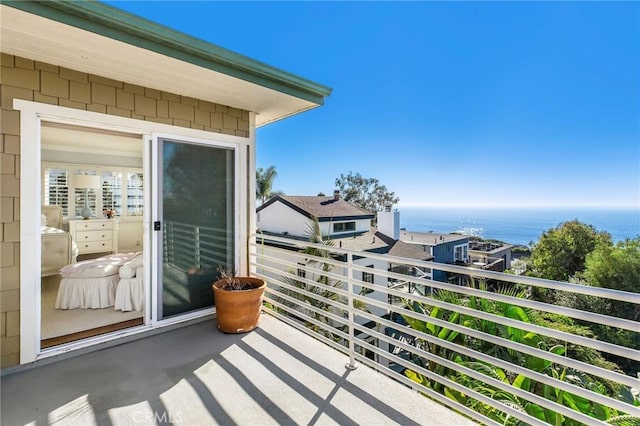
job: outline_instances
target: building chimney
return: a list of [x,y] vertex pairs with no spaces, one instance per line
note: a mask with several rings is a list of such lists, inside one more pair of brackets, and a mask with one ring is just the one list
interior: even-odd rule
[[336,201],[340,200],[340,191],[336,189],[335,191],[334,189],[334,200]]
[[390,206],[385,206],[384,211],[377,212],[377,225],[378,231],[394,240],[399,240],[400,236],[400,215],[398,210],[392,210]]

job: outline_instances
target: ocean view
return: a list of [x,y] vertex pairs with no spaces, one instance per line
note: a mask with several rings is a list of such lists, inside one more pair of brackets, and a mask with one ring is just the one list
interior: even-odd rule
[[536,242],[543,232],[565,221],[576,219],[584,223],[592,225],[599,231],[608,231],[615,242],[640,235],[640,210],[631,208],[547,208],[543,209],[527,208],[459,208],[425,207],[399,207],[400,217],[400,226],[410,231],[447,233],[458,232],[490,239],[495,239],[518,245],[527,245],[532,241]]

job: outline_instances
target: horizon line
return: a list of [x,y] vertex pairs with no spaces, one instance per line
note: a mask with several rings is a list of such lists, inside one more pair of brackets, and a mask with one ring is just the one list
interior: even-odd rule
[[468,208],[491,209],[507,208],[520,209],[532,209],[536,208],[541,209],[584,209],[588,208],[593,209],[637,209],[640,213],[640,203],[622,204],[492,204],[470,203],[466,204],[454,203],[449,204],[419,203],[398,203],[393,207],[402,208]]

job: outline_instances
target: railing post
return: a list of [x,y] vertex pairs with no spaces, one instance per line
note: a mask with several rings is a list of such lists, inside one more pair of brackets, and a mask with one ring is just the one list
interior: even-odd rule
[[353,276],[353,255],[349,252],[347,255],[347,276],[348,298],[348,316],[349,338],[349,361],[344,367],[350,370],[354,370],[358,367],[355,361],[355,343],[354,314],[353,293],[354,295]]

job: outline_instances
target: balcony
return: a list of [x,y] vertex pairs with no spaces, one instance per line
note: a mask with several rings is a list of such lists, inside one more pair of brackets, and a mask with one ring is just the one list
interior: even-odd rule
[[[502,273],[485,269],[412,260],[359,251],[352,251],[325,244],[311,244],[280,237],[259,235],[253,247],[255,272],[269,281],[266,309],[277,318],[346,354],[352,364],[363,364],[423,395],[425,401],[436,400],[454,411],[483,424],[622,424],[626,421],[640,422],[638,370],[640,351],[593,338],[578,327],[568,325],[595,324],[608,327],[611,334],[624,332],[637,341],[640,329],[636,321],[536,301],[529,297],[532,291],[545,290],[631,306],[640,304],[640,294],[618,291]],[[398,270],[442,270],[468,284],[463,286],[437,281],[415,274],[399,274]],[[626,371],[606,362],[613,359],[625,366]]]
[[[536,314],[546,313],[572,320],[602,324],[638,336],[638,322],[538,302],[517,295],[516,288],[545,289],[640,305],[640,295],[458,266],[419,261],[345,249],[274,236],[256,236],[249,244],[251,270],[269,282],[260,329],[244,335],[225,335],[214,329],[213,319],[143,339],[3,376],[1,424],[236,424],[478,424],[564,424],[618,424],[631,416],[640,417],[637,401],[638,378],[633,373],[610,369],[579,358],[586,351],[596,351],[638,364],[640,351],[573,333],[568,329],[529,321]],[[459,286],[432,280],[424,273],[401,274],[397,271],[430,271],[436,269],[466,277],[471,286]],[[503,287],[513,291],[490,291]]]
[[367,367],[361,366],[353,371],[344,367],[349,358],[267,314],[263,315],[261,326],[249,334],[229,335],[217,331],[213,318],[172,331],[8,375],[2,377],[1,413],[0,424],[8,426],[29,424],[120,425],[144,424],[220,425],[365,424],[442,425],[473,424],[467,420]]
[[480,258],[476,257],[471,257],[469,263],[470,266],[477,269],[481,269],[499,272],[503,272],[505,269],[504,259],[501,258],[485,257]]

